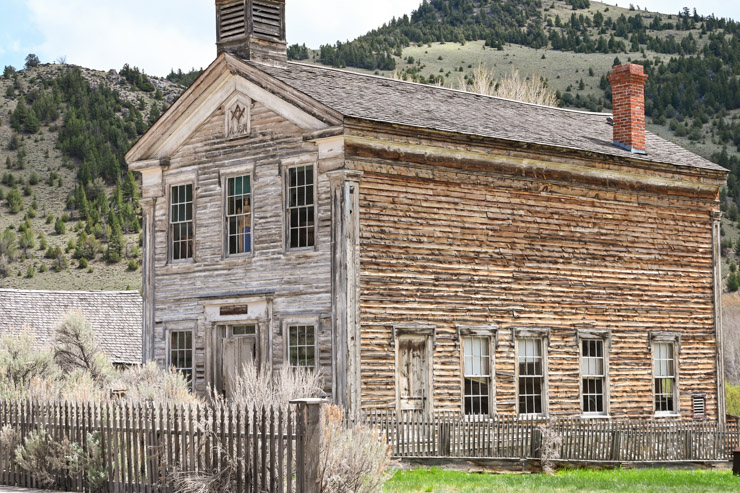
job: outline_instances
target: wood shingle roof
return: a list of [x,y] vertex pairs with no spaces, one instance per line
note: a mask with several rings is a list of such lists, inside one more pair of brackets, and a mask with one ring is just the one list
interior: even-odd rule
[[0,289],[0,335],[20,332],[26,328],[35,336],[38,347],[44,347],[52,338],[54,329],[69,311],[80,310],[92,326],[97,340],[102,349],[113,363],[122,364],[140,364],[142,356],[142,298],[138,292],[84,292],[32,291]]
[[612,144],[612,127],[607,120],[610,114],[576,111],[538,105],[380,77],[292,62],[283,67],[251,62],[247,63],[347,117],[450,132],[598,153],[607,155],[709,170],[724,171],[722,167],[647,131],[647,155],[633,154]]

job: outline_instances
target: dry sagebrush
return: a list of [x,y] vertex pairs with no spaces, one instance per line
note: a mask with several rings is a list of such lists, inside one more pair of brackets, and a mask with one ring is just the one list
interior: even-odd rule
[[360,426],[349,428],[343,423],[342,410],[335,406],[328,406],[322,418],[324,425],[320,464],[320,481],[322,493],[373,493],[381,491],[383,485],[388,478],[388,470],[392,463],[390,447],[376,430]]

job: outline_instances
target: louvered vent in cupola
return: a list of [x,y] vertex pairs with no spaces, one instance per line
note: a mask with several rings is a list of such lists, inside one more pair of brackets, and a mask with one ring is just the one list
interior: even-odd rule
[[252,12],[253,30],[254,34],[272,39],[281,40],[283,31],[281,6],[272,2],[252,0]]
[[219,6],[219,39],[222,40],[242,36],[246,34],[246,24],[245,5],[243,1],[221,5]]

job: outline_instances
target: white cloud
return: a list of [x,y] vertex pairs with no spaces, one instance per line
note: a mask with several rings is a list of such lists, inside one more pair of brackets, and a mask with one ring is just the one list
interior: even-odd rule
[[[66,54],[69,63],[100,69],[120,68],[125,62],[138,66],[153,74],[164,75],[172,68],[186,69],[208,65],[215,57],[215,2],[211,0],[129,0],[124,2],[109,0],[27,0],[33,23],[44,36],[33,49],[43,61],[50,61]],[[322,44],[354,38],[397,16],[409,13],[420,4],[420,0],[376,0],[372,4],[352,1],[338,3],[334,0],[287,0],[288,21],[287,28],[289,43],[301,42],[315,48]]]
[[69,63],[100,69],[119,69],[125,62],[138,66],[153,74],[164,75],[173,67],[187,69],[194,66],[207,66],[215,56],[214,38],[207,40],[209,29],[213,30],[214,18],[213,7],[202,0],[159,1],[131,0],[124,2],[116,2],[108,0],[67,0],[63,2],[56,0],[27,0],[33,22],[42,33],[45,38],[35,49],[43,61],[50,61],[66,54]]

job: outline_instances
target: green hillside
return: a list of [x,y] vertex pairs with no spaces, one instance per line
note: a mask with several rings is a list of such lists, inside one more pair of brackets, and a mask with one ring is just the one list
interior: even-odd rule
[[65,65],[40,65],[33,60],[22,72],[6,67],[0,81],[0,277],[0,287],[30,289],[99,290],[139,289],[141,285],[140,212],[138,189],[133,174],[127,173],[123,156],[130,146],[182,92],[182,86],[148,77],[129,67],[106,73]]

